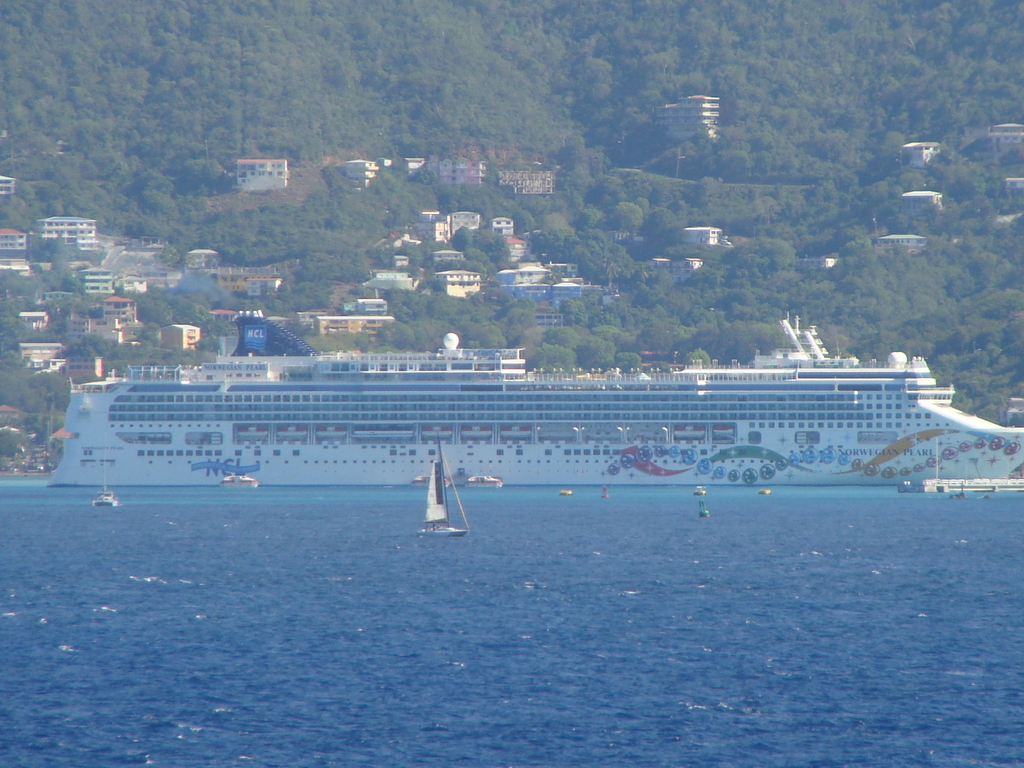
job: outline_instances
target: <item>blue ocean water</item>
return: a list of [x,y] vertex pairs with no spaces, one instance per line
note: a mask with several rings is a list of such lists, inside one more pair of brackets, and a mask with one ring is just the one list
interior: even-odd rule
[[1021,597],[1024,498],[1011,494],[962,501],[883,490],[778,488],[768,497],[748,488],[710,489],[710,518],[698,519],[696,501],[687,489],[612,489],[609,500],[590,487],[563,498],[552,488],[471,489],[463,493],[473,530],[465,539],[419,539],[423,488],[122,489],[120,509],[93,509],[90,489],[49,489],[22,481],[5,481],[0,493],[0,766],[376,766],[1004,766],[1024,763],[1024,602]]

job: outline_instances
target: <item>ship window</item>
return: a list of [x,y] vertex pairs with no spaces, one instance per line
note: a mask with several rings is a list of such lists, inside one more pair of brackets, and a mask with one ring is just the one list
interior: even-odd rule
[[179,456],[183,456],[183,450],[179,449],[176,451],[176,455]]
[[150,456],[156,455],[155,454],[154,450],[151,449],[147,451],[147,455]]
[[545,449],[545,455],[548,456],[552,455],[552,450],[550,449]]
[[239,457],[243,455],[241,450],[236,449],[234,453],[235,457]]
[[756,445],[761,443],[762,436],[760,431],[750,431],[748,434],[748,443],[752,445]]
[[137,456],[145,456],[145,451],[143,450],[138,450],[137,452]]
[[299,456],[300,454],[300,450],[298,449],[293,449],[292,454],[294,456]]
[[281,451],[277,449],[273,450],[273,455],[275,456],[279,456],[281,455]]
[[504,450],[502,449],[497,449],[496,451],[496,455],[501,456],[505,455],[504,454]]

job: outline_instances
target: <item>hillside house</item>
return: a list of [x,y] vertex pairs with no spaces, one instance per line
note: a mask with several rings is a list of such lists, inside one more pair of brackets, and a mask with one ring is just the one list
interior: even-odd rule
[[36,221],[36,232],[42,240],[57,240],[63,244],[85,250],[97,250],[101,247],[97,240],[97,225],[96,220],[77,217],[50,217]]
[[6,253],[12,251],[17,251],[24,252],[28,246],[28,238],[27,234],[18,230],[10,228],[0,228],[0,253]]
[[683,242],[689,244],[695,244],[707,246],[714,246],[723,245],[728,242],[723,237],[723,232],[720,228],[707,226],[695,226],[691,227],[686,227],[683,231]]
[[798,269],[805,270],[817,270],[834,268],[838,262],[838,258],[834,256],[821,256],[819,257],[806,257],[797,259],[796,265]]
[[13,272],[21,276],[30,276],[32,272],[30,264],[27,259],[15,258],[0,258],[0,271],[6,271]]
[[67,360],[65,364],[64,369],[69,378],[74,382],[98,380],[103,378],[105,374],[104,365],[104,359],[101,357],[92,357],[79,360]]
[[375,298],[358,298],[354,303],[354,309],[356,314],[365,315],[387,315],[388,311],[388,303],[385,299]]
[[396,271],[375,271],[371,279],[363,283],[363,287],[380,290],[415,290],[417,283],[408,273]]
[[904,215],[911,216],[915,216],[920,215],[930,210],[942,210],[942,194],[937,192],[924,190],[904,192],[901,197],[901,211]]
[[50,318],[46,311],[23,311],[18,313],[18,318],[24,328],[31,331],[41,331],[46,329],[49,325]]
[[490,220],[489,224],[491,230],[500,234],[506,237],[510,237],[514,236],[514,220],[507,217],[497,217]]
[[386,315],[319,315],[314,320],[314,328],[318,334],[323,335],[334,333],[358,333],[362,332],[373,333],[386,325],[395,321],[394,317]]
[[482,279],[480,273],[462,269],[455,269],[435,273],[435,277],[443,283],[446,293],[450,296],[464,298],[481,290]]
[[54,371],[59,370],[64,366],[63,351],[63,344],[58,342],[18,342],[19,357],[26,363],[26,367],[39,371]]
[[550,195],[555,193],[555,172],[539,170],[501,170],[499,174],[499,186],[511,188],[515,195]]
[[16,189],[16,179],[8,176],[0,175],[0,197],[7,196],[14,196]]
[[99,268],[90,268],[79,271],[78,275],[83,284],[84,291],[89,295],[104,294],[114,294],[113,274],[110,270]]
[[481,185],[486,175],[486,162],[462,159],[450,160],[442,160],[432,156],[426,163],[426,168],[436,174],[440,182],[444,184],[460,184]]
[[452,236],[460,229],[465,228],[471,230],[478,230],[481,225],[481,216],[479,213],[464,211],[449,213],[449,230]]
[[289,179],[288,159],[237,159],[236,164],[236,186],[241,191],[261,191],[287,188]]
[[131,275],[114,279],[114,287],[125,293],[146,293],[148,290],[148,281],[137,276]]
[[219,252],[211,249],[193,249],[186,254],[185,259],[185,268],[188,270],[204,270],[215,269],[220,266],[219,259]]
[[528,257],[529,253],[527,242],[521,239],[513,237],[507,237],[506,240],[509,250],[510,258],[510,263],[517,263]]
[[1024,141],[1024,124],[1007,123],[991,126],[988,130],[987,137],[991,148],[995,154],[1001,154],[1014,149],[1020,148]]
[[407,255],[401,254],[394,254],[392,257],[392,266],[397,269],[410,266],[410,259]]
[[360,182],[364,187],[368,187],[371,181],[377,177],[380,167],[376,161],[357,159],[346,161],[342,169],[345,176],[353,180]]
[[455,250],[446,249],[436,251],[431,254],[433,264],[460,262],[465,261],[465,257],[463,252]]
[[702,95],[693,95],[676,104],[668,104],[661,108],[658,120],[661,125],[665,127],[667,135],[672,139],[684,140],[704,131],[710,138],[717,138],[717,128],[720,115],[720,101],[718,97]]
[[912,142],[903,145],[902,149],[903,159],[905,163],[911,167],[922,169],[926,167],[931,161],[936,156],[941,152],[941,144],[934,142]]
[[912,234],[892,234],[876,238],[874,246],[878,249],[891,249],[895,247],[901,247],[909,251],[915,252],[925,249],[927,241],[925,237]]
[[1024,194],[1024,178],[1016,177],[1012,177],[1004,179],[1004,189],[1008,194],[1019,195]]
[[137,314],[137,303],[132,299],[115,296],[113,296],[104,300],[101,305],[104,318],[115,318],[119,320],[124,324],[134,324],[138,323]]
[[443,215],[438,211],[426,210],[420,212],[419,220],[414,226],[415,231],[422,239],[437,242],[447,242],[450,238],[451,232],[448,217]]
[[160,328],[160,347],[179,350],[191,350],[196,349],[202,337],[202,329],[194,325],[182,324],[173,324]]

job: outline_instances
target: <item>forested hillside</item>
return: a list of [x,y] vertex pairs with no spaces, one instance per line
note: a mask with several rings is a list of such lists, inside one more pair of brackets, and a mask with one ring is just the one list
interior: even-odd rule
[[[172,256],[196,247],[216,248],[233,265],[291,264],[282,294],[264,307],[278,314],[331,305],[333,281],[356,285],[390,255],[374,246],[389,233],[404,231],[423,207],[511,216],[545,260],[578,263],[582,277],[619,290],[617,302],[573,301],[565,308],[567,327],[545,331],[533,322],[533,306],[489,291],[467,300],[422,292],[388,297],[399,323],[375,339],[359,337],[354,344],[431,347],[453,327],[470,343],[526,345],[534,365],[602,367],[705,353],[720,360],[743,359],[780,341],[772,324],[789,310],[820,326],[826,344],[868,358],[896,349],[927,356],[943,380],[957,383],[961,406],[995,419],[1009,395],[1024,395],[1024,229],[1016,215],[1024,201],[1004,193],[1003,179],[1024,176],[1024,156],[1015,151],[996,157],[980,143],[964,140],[965,129],[1024,120],[1024,7],[1016,3],[835,0],[684,2],[607,0],[603,2],[404,0],[234,0],[5,0],[0,15],[0,172],[18,179],[18,195],[0,202],[0,226],[29,231],[38,217],[67,214],[97,218],[104,233],[166,240]],[[339,159],[433,155],[486,159],[492,170],[536,164],[559,171],[554,197],[515,197],[492,182],[475,189],[446,186],[393,168],[363,191],[337,171]],[[231,206],[233,162],[243,156],[284,157],[323,180],[300,200]],[[723,104],[719,138],[672,142],[656,121],[659,107],[697,93],[715,94]],[[213,328],[208,309],[256,305],[229,297],[156,293],[139,302],[146,323],[192,320]],[[4,278],[0,333],[3,353],[28,336],[11,320],[44,289],[75,284],[58,270],[33,279]],[[508,254],[491,237],[460,234],[470,266],[492,276]],[[944,193],[944,209],[911,221],[900,213],[900,193],[925,189]],[[694,224],[722,227],[736,247],[703,250],[681,245],[681,230]],[[681,286],[648,267],[651,258],[702,257],[706,266]],[[924,170],[903,166],[899,148],[907,141],[941,141],[943,153]],[[875,250],[872,235],[910,232],[930,238],[921,254]],[[153,349],[98,349],[117,364],[156,358]],[[832,270],[797,270],[798,256],[837,256]],[[639,236],[622,242],[612,232]]]

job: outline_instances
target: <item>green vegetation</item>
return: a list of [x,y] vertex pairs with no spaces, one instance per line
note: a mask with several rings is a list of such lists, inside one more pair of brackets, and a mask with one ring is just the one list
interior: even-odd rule
[[[387,234],[404,231],[422,208],[511,216],[546,261],[578,263],[582,278],[618,289],[618,301],[574,300],[562,307],[566,328],[538,329],[531,302],[513,301],[491,289],[466,301],[426,292],[388,295],[397,323],[377,336],[346,340],[353,345],[429,349],[450,329],[474,346],[523,345],[536,368],[603,368],[747,358],[780,342],[775,322],[789,310],[818,325],[830,349],[880,359],[893,349],[928,357],[941,380],[958,384],[960,406],[994,419],[1008,396],[1024,394],[1024,219],[998,219],[1024,207],[1002,191],[1005,176],[1024,176],[1024,155],[998,156],[962,139],[965,128],[1024,121],[1024,6],[979,1],[957,4],[891,0],[682,3],[609,1],[594,6],[538,2],[240,2],[213,5],[192,0],[7,0],[0,26],[0,173],[18,178],[18,196],[0,202],[0,226],[29,230],[39,216],[76,215],[98,218],[102,233],[165,239],[179,255],[194,247],[215,248],[230,265],[283,265],[284,289],[266,303],[207,292],[152,293],[140,300],[143,345],[117,348],[87,341],[77,353],[103,353],[110,366],[198,359],[224,330],[209,309],[263,307],[274,315],[334,305],[342,282],[352,296],[371,269],[389,266],[393,249],[377,245]],[[477,156],[498,167],[557,167],[559,192],[551,198],[515,197],[491,182],[479,188],[444,186],[395,166],[364,190],[341,175],[336,162],[356,157]],[[50,249],[32,256],[55,267],[30,279],[4,277],[0,289],[0,351],[12,372],[17,341],[57,339],[79,297],[62,308],[51,331],[36,335],[19,328],[16,312],[32,308],[43,289],[81,290],[62,264],[81,255]],[[237,201],[229,173],[243,156],[287,157],[309,183],[304,190]],[[658,107],[697,92],[722,99],[720,138],[670,142],[656,123]],[[469,267],[491,275],[508,262],[504,243],[485,232],[456,238]],[[207,347],[189,357],[155,348],[156,328],[170,321],[203,325]],[[899,213],[900,194],[917,188],[943,192],[945,209],[912,221]],[[681,245],[681,230],[693,225],[721,226],[736,247],[705,249]],[[925,234],[930,246],[922,253],[875,251],[870,237],[884,232]],[[903,142],[941,141],[943,153],[922,171],[900,165]],[[705,260],[692,279],[678,286],[648,263],[653,258]],[[832,270],[799,270],[798,257],[838,256]],[[427,246],[405,250],[414,268],[429,267]]]

